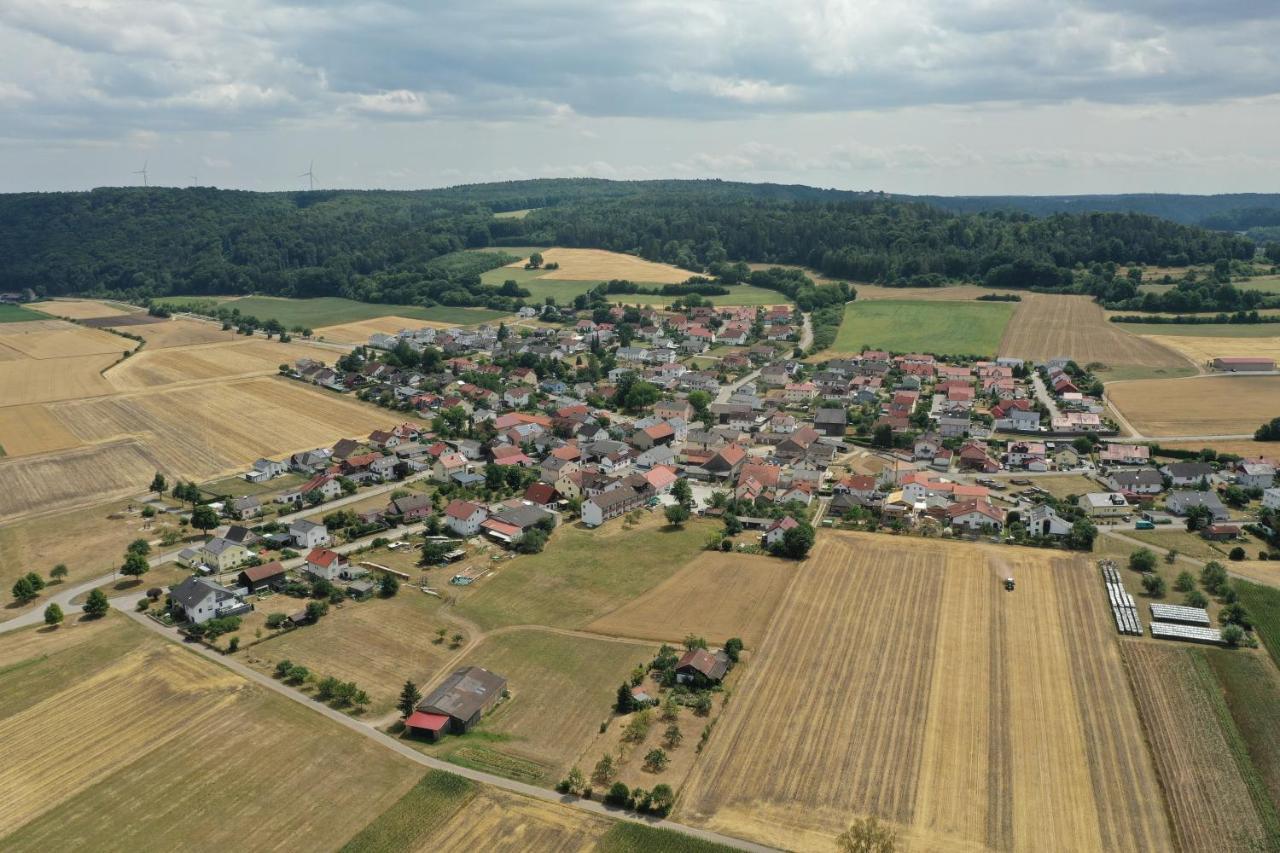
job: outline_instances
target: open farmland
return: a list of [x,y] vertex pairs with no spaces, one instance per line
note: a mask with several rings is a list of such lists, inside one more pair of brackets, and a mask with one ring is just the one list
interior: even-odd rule
[[326,341],[355,344],[366,344],[370,336],[376,333],[393,334],[406,329],[417,329],[425,327],[447,327],[453,324],[392,315],[388,315],[371,319],[320,328],[314,332]]
[[[595,281],[606,281],[614,279],[623,279],[635,282],[668,283],[682,283],[696,273],[670,265],[652,262],[632,255],[595,249],[558,248],[540,250],[545,263],[557,263],[560,268],[543,272],[546,278],[570,281],[580,280]],[[529,258],[525,257],[502,269],[522,269]]]
[[[871,813],[898,824],[910,849],[1125,850],[1170,849],[1172,843],[1151,758],[1146,750],[1096,575],[1085,561],[1045,552],[858,534],[824,534],[798,576],[682,793],[677,818],[790,849],[826,849],[852,818]],[[999,583],[1006,574],[1017,578],[1017,591],[1007,594]]]
[[47,319],[47,315],[22,305],[3,303],[0,306],[0,324],[22,323]]
[[1268,421],[1280,411],[1280,376],[1223,375],[1185,378],[1126,381],[1107,385],[1107,397],[1127,421],[1147,436],[1234,435],[1250,434],[1262,423]]
[[[617,640],[584,638],[535,628],[518,628],[489,633],[459,664],[480,666],[507,677],[510,697],[483,719],[478,731],[483,737],[447,738],[437,746],[423,745],[427,749],[458,763],[549,787],[563,777],[590,743],[602,720],[609,718],[617,688],[636,665],[649,662],[657,652],[657,645]],[[423,684],[424,693],[430,690],[437,678]]]
[[187,382],[237,377],[277,375],[280,364],[306,357],[332,361],[336,355],[333,351],[298,343],[283,344],[259,338],[241,338],[218,343],[162,349],[147,348],[106,372],[106,379],[120,391],[134,391]]
[[541,625],[579,629],[667,579],[702,550],[711,525],[692,522],[679,529],[666,527],[659,513],[647,513],[641,523],[629,531],[619,522],[595,530],[565,525],[554,532],[545,551],[498,564],[495,573],[458,592],[458,613],[486,629],[508,625]]
[[360,436],[391,423],[388,414],[371,406],[325,394],[293,381],[275,378],[259,378],[57,403],[49,408],[54,417],[86,447],[17,459],[0,459],[0,475],[9,487],[0,493],[0,518],[79,505],[134,494],[145,486],[158,469],[170,477],[201,481],[240,470],[260,455],[274,456],[328,444],[344,436]]
[[78,320],[121,316],[131,313],[129,309],[117,303],[111,303],[95,300],[60,299],[43,302],[31,303],[28,307],[49,315],[69,318]]
[[713,643],[721,644],[731,637],[740,637],[749,648],[756,648],[763,637],[765,629],[795,572],[793,564],[767,557],[716,552],[703,553],[665,581],[639,597],[587,626],[587,630],[598,633],[661,640],[677,643],[690,634],[703,636]]
[[1176,376],[1194,372],[1192,366],[1175,351],[1125,330],[1125,326],[1108,322],[1103,309],[1089,297],[1024,293],[999,345],[999,355],[1040,360],[1061,356],[1073,358],[1080,364],[1101,363],[1108,367],[1098,374],[1104,380],[1135,376]]
[[0,443],[5,455],[11,457],[71,448],[79,445],[79,440],[59,421],[51,415],[47,406],[38,404],[0,407]]
[[1205,657],[1223,691],[1223,698],[1246,746],[1250,760],[1267,788],[1273,805],[1280,809],[1280,674],[1274,666],[1270,666],[1265,655],[1239,652],[1235,650],[1213,648],[1204,650]]
[[420,768],[284,699],[115,615],[103,620],[53,632],[26,631],[0,638],[0,657],[11,642],[19,644],[18,664],[0,667],[0,696],[17,698],[3,704],[0,739],[7,747],[0,777],[0,846],[9,852],[91,846],[136,850],[174,850],[198,840],[201,847],[229,849],[243,846],[250,831],[255,850],[301,845],[326,847],[355,833],[374,815],[393,805],[420,775]]
[[244,339],[236,334],[234,330],[223,330],[220,324],[182,317],[175,317],[155,322],[140,323],[120,326],[121,331],[144,338],[146,346],[137,356],[165,348],[194,346],[220,342],[231,343]]
[[[248,647],[242,654],[245,662],[270,675],[277,661],[287,659],[314,672],[358,683],[371,697],[368,714],[374,718],[393,709],[396,697],[406,678],[420,684],[429,683],[452,654],[445,644],[435,643],[437,629],[459,630],[456,624],[443,615],[439,600],[407,587],[394,598],[345,603],[316,624],[283,633]],[[301,608],[305,603],[279,594],[257,605],[261,611],[289,613]]]
[[1152,327],[1141,326],[1145,338],[1177,351],[1192,361],[1208,370],[1213,358],[1240,356],[1267,357],[1280,361],[1280,336],[1274,333],[1280,330],[1280,326],[1267,325],[1240,326],[1235,328],[1264,329],[1271,333],[1265,336],[1226,336],[1214,331],[1219,327],[1187,326],[1182,329],[1203,330],[1203,334],[1164,334],[1163,330],[1173,328],[1168,326]]
[[[1266,794],[1243,748],[1239,734],[1223,702],[1220,689],[1205,660],[1203,650],[1145,643],[1122,643],[1125,660],[1152,751],[1168,801],[1175,837],[1183,850],[1220,849],[1262,849],[1275,845],[1275,812],[1265,801]],[[1254,786],[1259,802],[1250,791]]]
[[38,360],[109,354],[118,355],[137,346],[136,342],[99,330],[77,325],[62,320],[44,320],[32,322],[13,323],[0,326],[0,345],[17,351],[28,358]]
[[0,399],[6,405],[15,405],[87,398],[111,393],[114,389],[100,373],[120,358],[120,351],[112,355],[97,355],[39,360],[18,357],[13,359],[0,358]]
[[252,296],[226,300],[220,307],[239,310],[242,315],[255,317],[261,321],[274,318],[289,328],[299,326],[312,329],[349,323],[384,316],[396,316],[456,325],[473,325],[497,320],[504,314],[483,309],[442,306],[429,307],[359,302],[339,297],[323,297],[307,299],[295,299],[261,296]]
[[935,354],[995,355],[1013,310],[1011,303],[882,300],[868,302],[856,301],[846,305],[843,323],[831,349],[831,353],[855,353],[867,348],[904,352],[927,352]]

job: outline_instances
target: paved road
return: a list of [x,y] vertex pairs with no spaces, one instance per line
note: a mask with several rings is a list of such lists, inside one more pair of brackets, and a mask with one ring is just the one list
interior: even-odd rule
[[676,831],[707,841],[759,853],[768,853],[776,849],[667,820],[641,816],[608,807],[595,800],[585,800],[457,765],[427,755],[365,723],[316,701],[297,690],[251,668],[232,657],[222,655],[202,645],[183,642],[176,629],[168,628],[133,610],[139,595],[122,602],[121,612],[141,625],[179,644],[185,649],[208,658],[247,679],[306,707],[336,723],[393,751],[401,757],[428,768],[440,770],[535,799],[558,804],[590,813]]
[[1061,417],[1060,412],[1052,395],[1050,394],[1041,377],[1038,370],[1033,370],[1031,375],[1034,392],[1037,398],[1048,410],[1051,420]]
[[760,369],[756,369],[730,384],[721,386],[716,395],[714,402],[721,403],[727,403],[732,395],[743,385],[756,379],[760,373]]

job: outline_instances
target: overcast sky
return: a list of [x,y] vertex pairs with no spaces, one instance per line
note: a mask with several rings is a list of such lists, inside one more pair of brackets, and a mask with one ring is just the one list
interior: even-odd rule
[[0,191],[75,189],[140,182],[144,162],[153,184],[297,190],[312,159],[318,187],[410,188],[543,176],[710,177],[938,194],[1278,191],[1280,167],[1280,7],[1272,0],[712,0],[436,0],[364,2],[233,0],[0,0]]

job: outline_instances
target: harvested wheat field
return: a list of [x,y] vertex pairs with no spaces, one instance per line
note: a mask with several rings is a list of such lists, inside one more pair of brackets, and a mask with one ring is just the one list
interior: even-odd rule
[[114,389],[100,373],[120,358],[120,352],[114,355],[101,355],[35,360],[23,356],[10,360],[0,359],[0,405],[17,405],[92,397],[112,393]]
[[1169,803],[1175,837],[1183,850],[1268,850],[1267,834],[1231,749],[1230,736],[1222,730],[1224,722],[1235,729],[1221,695],[1221,689],[1199,649],[1125,641],[1122,654],[1134,688],[1141,717]]
[[1237,439],[1233,440],[1203,440],[1161,441],[1159,447],[1197,452],[1208,447],[1220,453],[1235,454],[1245,458],[1261,456],[1280,460],[1280,444],[1261,442],[1257,442],[1252,439]]
[[611,820],[488,787],[479,787],[476,795],[425,841],[412,849],[426,853],[474,853],[478,851],[538,851],[542,853],[586,853],[595,849],[599,838],[614,824]]
[[[66,632],[81,641],[68,643],[61,633],[25,632],[0,638],[0,649],[15,640],[23,644],[24,664],[0,671],[0,696],[20,695],[21,701],[0,710],[0,742],[7,744],[0,779],[0,847],[12,851],[99,847],[133,850],[172,850],[193,846],[210,849],[243,848],[249,830],[254,850],[298,846],[330,848],[336,839],[348,838],[395,801],[421,776],[421,769],[375,744],[184,649],[160,639],[118,614]],[[29,644],[29,634],[52,640],[47,646]]]
[[0,492],[0,519],[91,504],[135,494],[160,470],[169,477],[202,481],[237,472],[260,456],[277,456],[334,443],[338,438],[360,436],[390,424],[388,414],[358,401],[335,397],[290,380],[266,377],[64,402],[48,407],[52,415],[79,441],[90,446],[52,454],[0,460],[0,478],[10,487]]
[[1261,424],[1270,420],[1280,411],[1280,376],[1249,376],[1241,374],[1173,379],[1140,380],[1112,383],[1107,386],[1107,395],[1111,403],[1133,427],[1146,436],[1249,435]]
[[179,317],[154,322],[120,326],[121,330],[143,338],[146,342],[146,347],[143,352],[172,347],[180,347],[222,342],[232,342],[245,339],[231,330],[222,330],[221,324]]
[[118,356],[125,351],[130,351],[137,347],[137,342],[106,332],[58,320],[0,324],[0,344],[18,351],[29,359],[44,360],[110,354]]
[[1264,337],[1227,337],[1168,335],[1150,334],[1141,337],[1180,352],[1192,361],[1208,370],[1213,359],[1220,357],[1238,357],[1242,356],[1265,357],[1280,360],[1280,336]]
[[1024,293],[1000,344],[999,355],[1039,360],[1066,355],[1081,364],[1102,363],[1110,369],[1099,373],[1105,381],[1111,372],[1140,368],[1149,373],[1189,373],[1193,368],[1184,357],[1155,341],[1126,332],[1117,324],[1108,322],[1102,308],[1086,296],[1077,296]]
[[[852,818],[872,813],[900,825],[903,843],[909,850],[1168,850],[1172,844],[1153,765],[1145,747],[1095,570],[1082,560],[1049,552],[872,535],[824,533],[793,585],[681,795],[678,819],[790,849],[826,850]],[[1019,582],[1015,593],[1004,592],[1000,580],[1011,574]]]
[[756,648],[762,639],[766,627],[795,572],[794,564],[767,557],[716,552],[703,553],[661,584],[586,627],[587,631],[610,635],[633,637],[678,643],[689,634],[701,635],[714,644],[721,644],[731,637],[740,637],[749,648]]
[[[326,618],[304,630],[285,632],[248,648],[241,656],[246,663],[270,675],[277,661],[286,659],[321,674],[356,682],[372,697],[367,713],[373,718],[392,710],[405,678],[420,684],[430,683],[453,654],[444,643],[435,643],[437,628],[446,628],[451,634],[459,628],[442,615],[440,601],[411,589],[393,598],[347,603],[333,609]],[[295,600],[277,597],[258,605],[265,612],[289,612],[298,606]]]
[[437,328],[452,328],[459,324],[416,319],[391,315],[314,329],[314,335],[333,342],[356,344],[366,344],[371,336],[378,333],[391,335],[406,329]]
[[59,299],[41,302],[31,303],[28,307],[54,316],[65,317],[78,320],[120,316],[132,313],[125,308],[115,304],[92,300]]
[[59,421],[50,414],[46,405],[32,404],[33,405],[0,407],[0,444],[5,456],[11,457],[71,448],[80,445],[79,440]]
[[[550,270],[540,277],[568,281],[606,281],[614,279],[624,279],[636,282],[661,283],[681,283],[696,274],[670,265],[648,261],[635,256],[595,249],[551,248],[540,251],[545,263],[559,263],[559,269]],[[507,266],[523,269],[527,257]]]
[[121,391],[132,391],[180,383],[225,378],[276,375],[281,363],[291,363],[301,358],[332,359],[335,353],[330,350],[299,344],[282,344],[261,339],[241,339],[204,345],[153,349],[149,346],[137,354],[107,371],[105,378]]

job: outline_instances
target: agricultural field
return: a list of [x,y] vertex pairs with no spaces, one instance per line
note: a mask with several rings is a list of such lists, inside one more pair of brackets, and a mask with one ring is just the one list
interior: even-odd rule
[[[372,698],[366,714],[374,719],[392,710],[400,689],[407,678],[421,684],[433,681],[441,668],[454,655],[445,643],[436,642],[436,629],[445,627],[451,634],[462,629],[443,612],[440,600],[405,586],[394,598],[343,603],[314,625],[291,630],[242,648],[241,658],[256,669],[271,675],[277,662],[286,659],[318,673],[357,683]],[[255,605],[265,613],[290,613],[306,605],[302,601],[278,594]]]
[[[955,285],[935,288],[927,287],[886,287],[878,285],[857,283],[855,287],[858,301],[901,301],[905,300],[918,301],[971,302],[984,295],[1007,293],[1008,292],[976,285]],[[807,272],[812,278],[814,273]],[[1018,303],[1000,303],[1014,305]]]
[[296,326],[316,329],[386,316],[397,316],[454,325],[471,325],[494,321],[505,315],[484,309],[437,306],[429,308],[418,306],[367,303],[336,297],[325,297],[306,299],[294,299],[260,296],[234,298],[222,303],[222,307],[239,309],[242,315],[253,316],[263,321],[274,318],[290,329]]
[[[535,628],[489,632],[457,665],[477,665],[507,677],[510,697],[485,717],[476,731],[465,736],[447,737],[437,745],[422,744],[423,748],[457,763],[548,787],[563,777],[591,742],[602,720],[609,719],[617,688],[637,665],[649,662],[657,652],[657,644],[567,635]],[[445,673],[421,683],[425,695]]]
[[0,447],[3,447],[4,456],[13,457],[66,449],[79,446],[80,442],[66,427],[51,414],[47,406],[38,404],[0,407]]
[[1219,686],[1200,649],[1124,641],[1121,645],[1145,731],[1168,800],[1174,835],[1181,849],[1272,849],[1277,839],[1276,812],[1245,750],[1243,741],[1224,703]]
[[856,301],[847,305],[842,325],[830,353],[856,353],[868,348],[904,352],[922,351],[937,354],[995,355],[1014,308],[1011,303],[882,300],[865,302]]
[[275,456],[329,444],[343,436],[360,436],[391,423],[389,415],[371,406],[320,392],[299,383],[272,376],[58,402],[48,408],[53,417],[84,446],[47,455],[0,459],[0,476],[9,488],[0,493],[0,519],[130,495],[145,487],[157,470],[170,477],[202,481],[240,471],[258,456]]
[[1203,651],[1208,664],[1222,688],[1223,696],[1231,716],[1245,743],[1250,760],[1267,788],[1272,803],[1280,809],[1280,718],[1280,676],[1263,655],[1232,650],[1208,648]]
[[[1082,559],[1049,552],[851,533],[823,534],[799,574],[681,794],[677,819],[789,849],[826,851],[852,818],[873,813],[900,826],[902,839],[910,849],[1131,850],[1172,849],[1164,804],[1128,687],[1095,570]],[[1003,591],[1001,578],[1015,576],[1017,592]]]
[[58,320],[43,320],[36,322],[11,323],[0,326],[0,346],[15,350],[27,359],[41,360],[110,354],[119,356],[122,352],[132,350],[137,346],[136,342],[103,331]]
[[118,303],[110,303],[96,300],[58,299],[43,302],[31,303],[28,307],[48,315],[80,320],[122,316],[130,313],[130,309]]
[[232,343],[245,339],[233,330],[223,330],[218,323],[181,317],[173,317],[155,322],[139,323],[119,326],[120,330],[144,338],[147,346],[135,355],[139,357],[167,348],[196,346],[204,344],[223,343]]
[[[16,355],[10,359],[0,356],[0,396],[5,405],[19,405],[94,397],[112,393],[114,389],[102,375],[103,371],[119,359],[123,348],[114,354],[34,360],[23,357],[14,350],[9,350]],[[0,353],[5,349],[0,341]]]
[[721,644],[731,637],[741,637],[748,648],[756,648],[763,638],[768,622],[795,574],[794,564],[768,557],[716,552],[703,552],[665,581],[637,598],[587,626],[586,630],[603,634],[651,639],[677,644],[690,634],[702,636],[714,644]]
[[1170,326],[1152,327],[1142,326],[1144,338],[1177,351],[1207,371],[1211,369],[1211,363],[1214,358],[1240,356],[1268,357],[1280,361],[1280,325],[1260,325],[1232,327],[1238,329],[1264,329],[1272,333],[1264,336],[1230,336],[1221,334],[1218,326],[1187,326],[1178,328],[1186,330],[1195,330],[1198,334],[1164,334],[1161,330],[1175,328]]
[[21,305],[4,303],[0,305],[0,324],[15,323],[44,320],[49,316]]
[[[336,355],[333,351],[300,343],[283,344],[259,338],[241,338],[200,345],[153,349],[149,346],[106,372],[106,379],[119,391],[137,391],[184,383],[191,384],[208,380],[277,375],[280,363],[290,363],[304,357],[332,361]],[[223,337],[230,333],[218,332]]]
[[[63,513],[46,515],[0,525],[0,588],[7,602],[10,585],[19,576],[33,570],[47,579],[49,571],[59,563],[66,564],[70,572],[65,582],[74,585],[110,572],[119,562],[126,546],[135,538],[151,536],[139,514],[127,512],[127,501],[100,505]],[[20,614],[23,610],[0,606],[0,622]]]
[[[355,834],[370,818],[394,804],[422,774],[420,768],[364,738],[319,718],[312,710],[281,698],[113,613],[105,619],[48,632],[29,630],[0,638],[0,742],[6,743],[6,759],[0,770],[0,847],[11,852],[99,844],[129,850],[173,850],[199,838],[201,846],[228,848],[243,846],[248,826],[257,850],[296,845],[326,846]],[[307,796],[298,797],[298,786],[280,780],[305,780]],[[66,736],[30,737],[32,731],[61,732]]]
[[[559,265],[558,269],[542,272],[545,277],[566,281],[591,281],[595,282],[622,279],[640,283],[681,283],[697,273],[666,264],[652,262],[636,256],[596,249],[550,248],[540,250],[545,263],[555,263]],[[529,258],[525,257],[503,268],[522,271]]]
[[458,592],[457,614],[478,624],[484,630],[509,625],[539,625],[578,629],[624,604],[667,579],[702,550],[712,525],[692,522],[677,530],[666,526],[659,513],[647,513],[639,525],[628,530],[619,522],[593,531],[579,526],[562,526],[552,536],[546,550],[540,554],[523,556],[499,565],[491,575]]
[[1106,365],[1107,369],[1098,371],[1098,376],[1105,381],[1127,378],[1188,375],[1196,370],[1177,352],[1131,332],[1125,326],[1108,322],[1104,312],[1090,297],[1024,293],[999,345],[999,355],[1041,360],[1058,356],[1069,356],[1082,365],[1096,363]]
[[1160,447],[1173,449],[1193,451],[1197,452],[1203,449],[1212,449],[1220,453],[1234,454],[1243,457],[1265,456],[1269,457],[1280,455],[1280,445],[1257,442],[1252,439],[1238,439],[1234,440],[1202,440],[1180,441],[1163,441],[1159,443]]
[[447,327],[452,324],[392,315],[380,317],[332,326],[324,326],[314,332],[316,336],[330,342],[357,344],[366,344],[371,336],[376,333],[393,334],[406,329],[417,329],[425,327]]
[[1280,377],[1235,375],[1118,382],[1108,385],[1107,394],[1110,401],[1132,426],[1147,436],[1214,435],[1251,434],[1259,425],[1275,417],[1280,408]]

